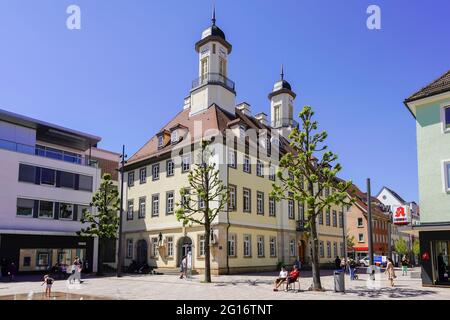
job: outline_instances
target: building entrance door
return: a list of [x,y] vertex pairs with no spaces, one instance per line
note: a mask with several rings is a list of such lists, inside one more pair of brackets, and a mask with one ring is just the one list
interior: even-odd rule
[[140,264],[147,263],[147,256],[148,250],[147,241],[145,240],[139,240],[137,244],[137,262]]
[[188,237],[184,237],[180,239],[178,243],[178,258],[177,260],[179,266],[183,257],[187,256],[189,252],[192,252],[192,240]]
[[449,278],[450,268],[449,254],[450,248],[450,241],[435,241],[433,247],[433,260],[432,262],[434,283],[442,285],[450,285],[450,276]]
[[305,252],[306,248],[305,247],[306,243],[302,240],[301,240],[298,246],[298,257],[299,261],[303,264],[305,263]]

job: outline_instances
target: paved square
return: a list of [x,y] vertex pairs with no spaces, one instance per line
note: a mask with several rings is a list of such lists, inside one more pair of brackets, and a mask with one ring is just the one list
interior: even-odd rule
[[[376,275],[381,281],[374,283],[379,288],[371,289],[367,287],[367,274],[359,274],[359,280],[350,281],[347,274],[345,278],[346,294],[334,292],[333,276],[331,271],[323,271],[322,282],[326,292],[316,292],[306,291],[312,282],[310,272],[304,271],[300,282],[301,292],[272,292],[273,282],[276,277],[276,273],[268,273],[241,275],[221,276],[213,277],[213,284],[202,283],[203,275],[195,275],[191,280],[179,279],[177,275],[126,275],[120,279],[113,276],[100,278],[88,277],[82,284],[69,286],[65,280],[57,280],[53,286],[53,299],[102,299],[173,300],[309,300],[332,299],[373,299],[377,300],[386,299],[424,299],[428,300],[450,299],[450,288],[428,288],[422,287],[420,279],[413,279],[409,276],[401,276],[401,271],[397,271],[398,277],[394,288],[389,287],[385,274]],[[44,289],[41,285],[42,281],[36,277],[20,277],[14,282],[0,282],[0,299],[46,299],[41,294]]]

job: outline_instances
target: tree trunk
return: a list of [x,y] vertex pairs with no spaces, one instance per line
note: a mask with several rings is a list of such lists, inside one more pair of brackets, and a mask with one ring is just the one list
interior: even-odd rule
[[99,246],[98,259],[98,263],[97,274],[98,276],[102,276],[103,274],[103,268],[104,246],[103,239],[99,239],[99,243],[98,248]]
[[209,223],[205,223],[205,270],[204,281],[207,283],[211,283],[211,277],[210,258],[210,235],[211,237],[210,229],[210,225]]
[[313,289],[317,291],[321,291],[323,290],[321,284],[320,273],[319,250],[319,242],[317,234],[317,229],[315,216],[312,216],[310,224],[311,230],[311,236],[312,258],[312,269],[313,285]]

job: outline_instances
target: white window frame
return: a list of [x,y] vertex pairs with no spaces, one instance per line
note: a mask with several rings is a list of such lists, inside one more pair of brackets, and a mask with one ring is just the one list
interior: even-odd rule
[[256,171],[256,175],[259,177],[264,177],[264,165],[262,161],[258,160],[257,159]]
[[134,200],[128,200],[127,203],[127,220],[133,220],[134,218]]
[[271,197],[269,197],[269,216],[271,217],[275,217],[276,215],[276,203],[275,198]]
[[[363,228],[364,226],[364,222],[363,218],[359,218],[357,218],[357,227],[359,228]],[[360,219],[361,219],[362,224],[361,222],[361,224],[359,223]]]
[[264,236],[259,235],[257,239],[257,256],[260,257],[264,257],[265,255],[264,240]]
[[198,253],[199,257],[205,257],[205,235],[203,234],[198,236],[198,243],[199,249]]
[[174,174],[175,165],[173,160],[171,159],[166,161],[166,176],[169,177],[173,176]]
[[167,256],[169,257],[173,257],[174,253],[174,245],[173,247],[174,241],[174,237],[172,236],[168,236],[167,238],[166,236],[167,244]]
[[251,243],[251,235],[245,234],[243,237],[243,253],[244,257],[250,257],[252,256]]
[[237,188],[235,185],[231,185],[231,183],[228,187],[229,193],[229,209],[232,211],[236,211],[237,208],[235,207],[237,206],[236,197]]
[[243,170],[245,173],[249,173],[250,175],[251,171],[251,160],[249,156],[245,155],[244,157],[243,166]]
[[[251,190],[246,188],[244,188],[243,191],[243,211],[247,213],[251,213],[252,208],[251,203]],[[246,198],[248,201],[248,208],[246,208]],[[249,195],[247,196],[246,197],[246,192]]]
[[236,168],[237,166],[237,162],[236,160],[237,154],[235,150],[229,150],[228,153],[228,166],[232,168]]
[[236,257],[236,234],[229,234],[228,243],[228,255],[231,257]]
[[133,252],[134,248],[133,248],[134,246],[133,239],[127,239],[127,247],[126,258],[128,259],[132,259],[133,257]]
[[159,215],[160,204],[159,206],[160,195],[158,194],[153,194],[152,197],[151,215],[153,217],[158,217]]
[[291,239],[289,243],[289,247],[290,255],[291,257],[295,257],[296,256],[295,247],[295,240],[293,239]]
[[358,236],[358,242],[361,243],[365,242],[364,237],[364,233],[359,233]]
[[179,138],[178,134],[178,130],[174,130],[173,132],[172,130],[171,137],[171,143],[173,144],[178,142]]
[[449,169],[446,167],[450,167],[450,159],[448,159],[442,161],[442,176],[443,182],[442,180],[443,186],[443,192],[446,193],[450,193],[450,182]]
[[158,138],[158,146],[159,148],[163,147],[164,143],[164,136],[162,135],[161,134]]
[[257,214],[260,215],[264,215],[264,193],[259,191],[257,191]]
[[146,167],[142,167],[144,168],[140,168],[139,173],[140,184],[142,184],[146,183],[147,173],[146,174],[147,170]]
[[277,251],[276,244],[276,237],[271,236],[269,242],[269,251],[270,257],[275,257],[277,256],[276,251]]
[[160,166],[158,162],[157,164],[153,164],[152,167],[152,181],[159,180],[160,174]]
[[170,215],[174,213],[174,207],[175,201],[174,203],[175,197],[175,192],[173,191],[169,191],[167,192],[166,193],[166,215]]
[[441,123],[442,133],[450,133],[450,127],[448,128],[446,128],[445,117],[445,111],[448,107],[450,110],[450,104],[448,103],[442,103],[440,107],[440,117]]
[[138,219],[144,219],[146,214],[146,199],[145,197],[141,197],[140,199],[139,197],[139,204],[138,215]]
[[182,169],[182,173],[184,173],[189,172],[191,164],[191,155],[189,154],[182,156],[182,164],[181,162]]

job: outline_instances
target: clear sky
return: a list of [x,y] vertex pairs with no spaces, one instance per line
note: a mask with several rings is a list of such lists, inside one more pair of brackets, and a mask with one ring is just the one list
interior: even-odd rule
[[[449,69],[450,35],[449,20],[450,4],[448,0],[421,1],[399,0],[294,0],[278,1],[272,0],[234,1],[216,0],[218,26],[224,31],[233,48],[229,63],[229,77],[237,83],[237,102],[246,101],[251,104],[253,113],[270,110],[267,95],[278,78],[281,62],[285,67],[285,76],[297,94],[296,112],[306,103],[314,107],[320,127],[329,131],[328,145],[339,155],[343,168],[342,177],[351,179],[365,191],[365,178],[371,177],[373,194],[384,185],[391,187],[407,200],[418,200],[415,121],[402,102],[405,98]],[[191,82],[197,75],[197,56],[193,46],[210,22],[212,0],[151,0],[0,0],[0,108],[104,137],[99,147],[117,151],[126,143],[129,157],[182,108],[183,98],[188,95]],[[81,7],[81,30],[67,30],[66,25],[66,9],[71,3]],[[367,8],[371,3],[381,7],[381,30],[369,30],[366,26]]]

